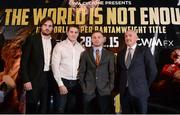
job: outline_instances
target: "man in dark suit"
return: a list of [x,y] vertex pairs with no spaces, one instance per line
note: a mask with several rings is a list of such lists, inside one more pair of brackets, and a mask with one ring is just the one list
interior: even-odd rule
[[147,113],[147,106],[148,96],[150,95],[149,90],[149,88],[152,82],[155,78],[157,73],[157,70],[154,58],[149,48],[141,46],[137,46],[137,42],[138,38],[137,33],[131,30],[128,30],[125,34],[125,41],[126,45],[128,46],[118,53],[117,60],[117,69],[119,80],[119,87],[122,109],[122,113]]
[[[56,43],[56,42],[51,36],[53,29],[54,26],[53,21],[50,17],[45,17],[40,23],[41,30],[39,34],[32,35],[27,38],[22,48],[21,67],[20,66],[21,77],[26,91],[26,113],[47,113],[47,108],[48,104],[47,99],[48,101],[48,84],[49,79],[53,78],[50,65],[50,62],[52,50]],[[38,110],[36,110],[38,106],[38,102],[40,102],[40,104]]]
[[110,113],[111,103],[111,97],[110,97],[112,89],[113,89],[114,85],[114,54],[111,52],[103,48],[103,45],[105,41],[105,39],[102,33],[103,32],[97,31],[92,34],[92,39],[93,47],[88,50],[84,51],[81,56],[80,60],[79,71],[78,75],[80,78],[80,82],[83,92],[83,101],[84,113],[92,113],[90,104],[95,97],[97,97],[98,102],[95,102],[99,105],[100,111],[100,113]]

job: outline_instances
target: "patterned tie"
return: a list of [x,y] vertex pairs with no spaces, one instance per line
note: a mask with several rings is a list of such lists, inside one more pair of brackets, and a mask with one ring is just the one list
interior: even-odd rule
[[131,54],[132,48],[129,48],[128,51],[128,53],[125,64],[126,64],[126,66],[128,69],[131,63],[131,58],[132,58]]
[[98,49],[96,51],[96,64],[98,67],[100,60],[100,53]]

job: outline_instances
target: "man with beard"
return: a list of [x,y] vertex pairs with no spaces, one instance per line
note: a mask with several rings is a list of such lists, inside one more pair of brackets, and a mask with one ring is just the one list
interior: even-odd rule
[[[50,69],[50,62],[52,50],[56,43],[56,42],[51,36],[53,29],[54,26],[53,21],[50,17],[45,17],[40,23],[41,31],[40,29],[40,34],[30,35],[26,40],[22,48],[21,67],[20,72],[24,86],[24,88],[26,91],[26,113],[47,113],[47,108],[48,104],[47,99],[48,101],[48,88],[49,78],[53,78],[52,73]],[[40,102],[40,104],[38,107],[38,102]]]

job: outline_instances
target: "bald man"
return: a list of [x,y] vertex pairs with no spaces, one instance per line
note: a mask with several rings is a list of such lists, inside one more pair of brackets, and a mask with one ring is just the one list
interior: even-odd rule
[[147,47],[137,45],[138,36],[137,35],[133,30],[128,30],[125,34],[125,41],[126,47],[119,52],[117,58],[117,70],[119,81],[119,89],[121,98],[122,112],[122,113],[126,113],[130,114],[135,113],[147,113],[147,104],[148,98],[150,94],[149,92],[149,88],[152,82],[155,78],[157,73],[157,70],[154,58],[150,51],[151,50]]

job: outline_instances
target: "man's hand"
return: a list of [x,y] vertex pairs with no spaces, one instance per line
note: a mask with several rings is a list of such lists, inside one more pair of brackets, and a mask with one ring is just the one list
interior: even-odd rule
[[59,90],[61,95],[64,95],[68,93],[68,92],[67,88],[63,85],[64,86],[59,86]]
[[27,91],[32,90],[32,86],[31,82],[28,82],[24,84],[24,89]]

